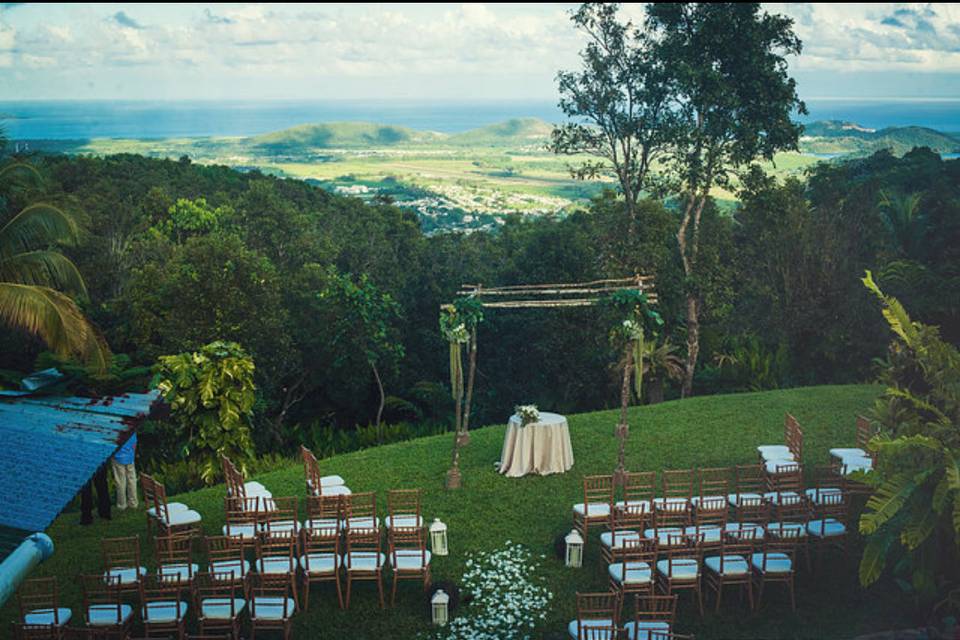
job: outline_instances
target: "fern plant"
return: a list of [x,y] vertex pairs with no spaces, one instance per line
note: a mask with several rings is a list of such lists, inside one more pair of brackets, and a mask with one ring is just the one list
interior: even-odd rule
[[897,338],[892,344],[884,380],[888,387],[878,403],[873,417],[885,428],[869,444],[878,457],[875,471],[860,477],[874,489],[860,520],[860,531],[868,538],[859,569],[860,582],[865,586],[876,582],[890,564],[900,583],[908,585],[924,609],[956,607],[960,593],[960,353],[957,348],[941,339],[937,328],[912,321],[905,309],[896,299],[883,293],[868,270],[862,282],[881,300],[883,314]]

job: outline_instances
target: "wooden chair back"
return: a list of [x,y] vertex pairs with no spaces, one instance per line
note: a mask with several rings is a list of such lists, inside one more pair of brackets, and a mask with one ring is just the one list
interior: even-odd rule
[[[116,612],[116,619],[114,624],[109,626],[116,628],[122,627],[124,623],[122,614],[123,594],[119,577],[115,576],[111,577],[100,574],[80,576],[83,593],[83,608],[85,621],[89,627],[90,620],[89,615],[92,610],[99,611],[104,614],[112,616],[113,612]],[[97,617],[102,620],[107,618],[103,616]]]
[[[193,547],[194,535],[192,530],[187,532],[171,533],[164,535],[158,535],[154,540],[154,549],[158,576],[170,575],[170,566],[185,567],[190,580],[194,579],[193,570]],[[182,576],[182,572],[177,571],[175,575]]]
[[[615,627],[619,625],[620,601],[620,595],[614,591],[607,592],[577,593],[577,620],[581,623],[592,620],[612,620]],[[579,628],[583,629],[582,623]]]
[[614,479],[612,475],[592,475],[583,477],[583,487],[584,505],[601,504],[612,505],[614,497]]
[[207,561],[209,569],[208,578],[230,576],[229,581],[236,584],[245,585],[247,579],[249,567],[245,554],[245,545],[238,541],[235,537],[225,535],[221,536],[210,536],[205,539],[205,544],[207,555]]
[[698,490],[697,494],[701,502],[703,498],[712,497],[721,497],[725,500],[730,491],[730,478],[731,472],[730,468],[725,467],[721,468],[703,468],[698,471]]
[[671,628],[675,620],[678,595],[665,595],[635,595],[633,620],[639,623],[648,622],[666,622]]
[[418,489],[397,489],[388,491],[387,498],[388,512],[391,526],[418,526],[422,522],[421,517],[422,490]]
[[123,569],[134,569],[138,577],[142,579],[141,570],[142,566],[140,544],[138,535],[129,537],[107,538],[101,539],[102,564],[105,572]]
[[803,431],[799,423],[793,415],[787,413],[785,417],[785,434],[786,444],[793,455],[796,462],[802,465],[803,457]]
[[658,541],[656,538],[626,538],[618,545],[611,549],[612,564],[631,562],[645,562],[653,569],[659,554]]
[[44,610],[52,612],[52,626],[59,626],[65,622],[60,620],[59,590],[56,576],[40,578],[30,578],[23,581],[17,592],[17,600],[19,611],[19,622],[26,623],[26,615],[37,610]]
[[665,498],[684,499],[689,500],[693,495],[694,488],[696,481],[696,472],[692,469],[687,470],[666,470],[662,473],[663,497]]
[[265,534],[269,535],[293,533],[298,536],[299,528],[298,497],[294,496],[281,497],[261,498],[259,520]]
[[380,529],[362,529],[354,528],[348,530],[345,536],[346,548],[346,552],[344,556],[344,565],[348,571],[355,571],[352,560],[353,554],[374,554],[376,558],[376,572],[381,569],[380,559],[381,545]]
[[343,509],[343,503],[339,496],[312,496],[307,498],[307,517],[305,524],[305,529],[332,531],[339,535],[341,528],[341,522],[344,518]]
[[352,529],[378,529],[378,523],[376,493],[372,492],[358,492],[350,495],[342,496],[345,527],[348,531]]

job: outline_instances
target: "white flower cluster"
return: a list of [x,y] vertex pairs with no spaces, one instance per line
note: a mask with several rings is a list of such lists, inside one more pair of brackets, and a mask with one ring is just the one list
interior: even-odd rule
[[622,326],[624,335],[634,339],[638,338],[641,334],[643,329],[641,325],[637,321],[630,319],[623,320]]
[[554,595],[545,588],[543,578],[537,578],[539,564],[530,551],[521,545],[507,541],[503,549],[468,555],[461,585],[463,591],[474,597],[455,618],[435,637],[439,640],[528,640],[533,638],[537,624],[546,619],[547,606]]
[[515,407],[516,414],[520,417],[522,425],[530,424],[539,421],[540,415],[539,411],[536,405],[528,404],[530,405],[519,405]]

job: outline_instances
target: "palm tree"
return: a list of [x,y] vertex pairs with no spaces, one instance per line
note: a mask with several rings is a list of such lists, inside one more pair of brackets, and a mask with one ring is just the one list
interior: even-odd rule
[[[38,336],[57,356],[77,357],[99,372],[106,369],[110,356],[109,350],[102,336],[83,314],[72,297],[86,296],[85,284],[74,264],[52,246],[75,243],[78,231],[75,221],[64,211],[50,204],[39,202],[28,206],[0,224],[0,322]],[[0,180],[20,171],[39,177],[35,168],[22,162],[11,162],[0,170]]]
[[926,217],[920,210],[921,194],[917,193],[904,194],[881,191],[879,202],[882,221],[890,234],[895,245],[908,257],[915,257],[915,252],[921,249],[928,227]]

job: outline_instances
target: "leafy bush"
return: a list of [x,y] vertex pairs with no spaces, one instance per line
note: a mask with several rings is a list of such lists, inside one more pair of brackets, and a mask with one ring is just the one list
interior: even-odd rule
[[181,443],[180,458],[189,458],[206,484],[213,484],[220,466],[219,455],[226,455],[242,466],[254,454],[250,426],[255,396],[254,363],[239,344],[217,341],[205,346],[198,352],[161,357],[156,370],[157,387],[171,407],[177,441]]
[[945,606],[960,609],[960,351],[940,338],[938,329],[913,321],[895,298],[883,294],[868,271],[863,283],[882,301],[884,317],[898,338],[890,347],[890,364],[886,374],[887,389],[874,416],[883,419],[884,433],[871,440],[870,447],[878,453],[876,469],[862,477],[874,489],[860,520],[860,531],[868,537],[860,567],[860,580],[865,586],[879,579],[888,563],[892,563],[898,582],[912,593],[920,606],[927,610]]

